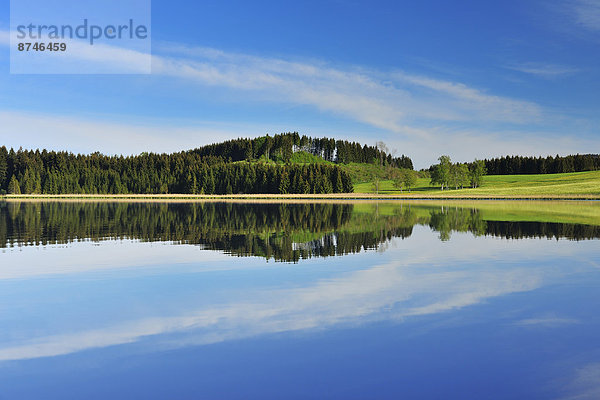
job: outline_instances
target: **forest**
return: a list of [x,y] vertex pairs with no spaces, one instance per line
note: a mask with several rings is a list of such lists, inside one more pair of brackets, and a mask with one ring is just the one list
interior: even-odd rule
[[583,155],[579,155],[537,157],[509,156],[487,160],[475,160],[469,163],[453,163],[448,155],[443,155],[438,158],[439,163],[431,166],[427,171],[432,185],[440,185],[442,190],[450,188],[461,189],[466,186],[476,188],[480,186],[484,175],[513,175],[536,174],[548,174],[592,171],[600,169],[600,156],[591,154]]
[[353,192],[353,186],[350,176],[336,165],[318,164],[303,165],[299,164],[252,163],[247,161],[234,163],[226,161],[221,157],[201,156],[193,152],[183,152],[171,154],[144,154],[137,156],[107,156],[96,153],[89,155],[75,155],[68,152],[11,150],[1,147],[0,152],[0,194],[125,194],[132,193],[155,194],[166,193],[205,194],[265,193],[332,193]]
[[277,161],[289,162],[292,158],[293,154],[300,151],[308,153],[319,157],[326,161],[338,164],[359,163],[378,163],[398,168],[413,169],[412,160],[406,156],[395,157],[387,151],[387,147],[381,143],[376,146],[361,145],[361,143],[338,140],[331,138],[314,138],[301,135],[297,132],[279,134],[272,137],[268,135],[252,139],[242,138],[205,146],[191,151],[197,155],[221,157],[232,161],[253,160],[264,158]]
[[[409,189],[415,182],[412,160],[404,155],[397,157],[381,141],[374,146],[330,138],[314,138],[291,132],[271,136],[267,135],[255,138],[240,138],[171,154],[144,153],[130,156],[111,156],[95,153],[84,155],[61,151],[9,149],[0,146],[0,195],[11,194],[264,194],[317,194],[354,192],[353,182],[375,179],[375,184],[380,180],[370,168],[385,170],[387,179],[393,179],[395,187]],[[471,163],[452,163],[448,156],[441,156],[437,164],[424,171],[431,179],[431,184],[447,188],[479,187],[484,175],[543,174],[600,170],[600,156],[593,154],[537,157],[509,156],[475,161]]]
[[600,170],[600,155],[596,154],[586,154],[582,155],[577,154],[562,157],[558,155],[554,156],[540,157],[510,156],[483,160],[488,174],[493,175],[535,174],[546,174],[561,173],[578,172]]
[[[367,163],[412,169],[412,160],[406,156],[394,157],[376,146],[362,146],[358,143],[325,138],[315,139],[294,132],[248,139],[237,139],[170,154],[145,153],[129,156],[109,156],[98,153],[83,155],[60,151],[9,149],[0,146],[0,194],[164,194],[171,193],[188,194],[319,193],[346,193],[353,192],[352,178],[338,164]],[[293,155],[302,153],[316,156],[322,162],[292,162]]]

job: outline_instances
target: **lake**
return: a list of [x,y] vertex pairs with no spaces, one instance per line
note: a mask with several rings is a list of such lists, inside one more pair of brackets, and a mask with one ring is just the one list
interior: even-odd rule
[[0,399],[401,399],[600,399],[600,203],[535,201],[429,202],[230,203],[209,202],[153,203],[135,202],[0,202]]

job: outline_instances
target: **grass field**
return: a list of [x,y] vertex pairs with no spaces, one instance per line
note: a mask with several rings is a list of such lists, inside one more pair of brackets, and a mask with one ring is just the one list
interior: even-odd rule
[[[392,181],[382,181],[379,194],[412,197],[454,197],[458,198],[471,197],[480,197],[484,198],[505,197],[570,197],[600,197],[600,171],[557,174],[527,175],[493,175],[484,177],[481,187],[475,189],[469,188],[455,190],[455,189],[441,191],[438,187],[431,186],[428,179],[418,179],[417,183],[410,193],[402,192],[393,187]],[[374,193],[371,182],[355,184],[355,193]]]

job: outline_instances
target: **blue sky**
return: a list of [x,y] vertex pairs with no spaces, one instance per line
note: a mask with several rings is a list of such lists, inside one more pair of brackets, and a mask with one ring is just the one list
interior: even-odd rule
[[[294,131],[313,136],[330,136],[373,144],[382,139],[390,148],[413,157],[417,168],[429,166],[443,153],[458,161],[509,154],[537,155],[600,152],[600,0],[471,2],[425,1],[420,2],[323,0],[319,1],[152,1],[152,75],[10,75],[9,36],[9,3],[4,1],[0,9],[0,143],[11,147],[64,149],[75,152],[134,153],[145,151],[177,151],[229,138]],[[116,61],[135,65],[134,56]]]

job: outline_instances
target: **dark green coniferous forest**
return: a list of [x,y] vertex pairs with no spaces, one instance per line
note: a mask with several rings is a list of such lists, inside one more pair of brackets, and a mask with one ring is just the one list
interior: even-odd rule
[[[388,165],[412,169],[412,161],[406,156],[395,158],[373,146],[326,138],[316,139],[294,133],[286,133],[281,135],[259,137],[254,139],[236,139],[191,150],[168,154],[145,153],[133,156],[109,156],[96,153],[87,155],[75,154],[63,151],[0,149],[0,192],[6,194],[162,194],[171,193],[192,194],[313,193],[345,193],[354,191],[351,177],[337,165],[354,162],[367,163],[384,162]],[[308,162],[301,160],[300,154],[312,157]]]

